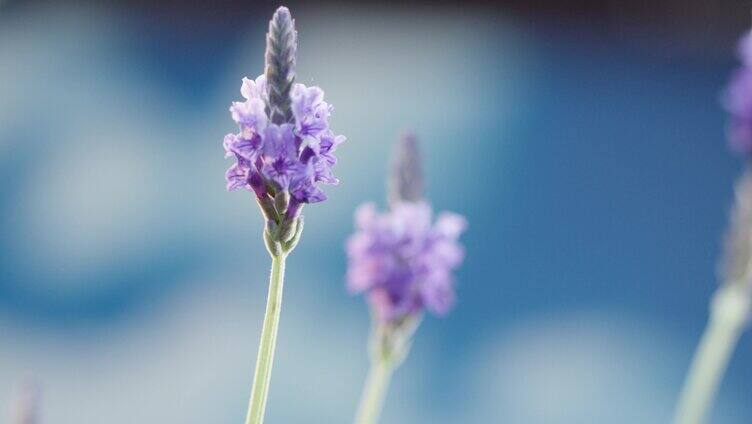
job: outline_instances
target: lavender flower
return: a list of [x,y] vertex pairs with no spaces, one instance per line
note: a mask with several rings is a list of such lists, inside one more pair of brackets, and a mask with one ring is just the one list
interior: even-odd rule
[[442,315],[449,311],[455,300],[452,271],[461,264],[465,252],[457,240],[467,225],[465,219],[459,215],[446,212],[440,214],[433,225],[431,208],[426,202],[401,202],[394,205],[391,211],[379,214],[372,203],[362,205],[356,212],[356,232],[347,243],[349,266],[347,277],[349,290],[355,293],[366,292],[378,319],[382,321],[398,321],[409,315],[416,315],[424,308],[435,314]]
[[392,372],[406,357],[414,334],[424,310],[440,316],[447,313],[455,302],[454,284],[452,273],[462,262],[465,252],[458,240],[468,223],[462,216],[447,212],[441,213],[434,223],[430,205],[423,198],[423,181],[416,137],[409,135],[402,137],[397,147],[389,182],[389,211],[379,213],[373,203],[367,203],[359,207],[355,215],[356,232],[349,238],[346,248],[349,260],[347,275],[348,288],[353,293],[365,293],[374,317],[370,348],[372,362],[356,417],[355,424],[374,424],[377,420]]
[[291,104],[295,123],[274,124],[267,115],[264,107],[269,101],[264,74],[255,80],[244,79],[241,91],[246,100],[242,102],[235,102],[230,108],[232,118],[238,124],[240,132],[226,135],[223,143],[227,157],[234,157],[236,161],[227,172],[228,190],[243,188],[254,191],[257,197],[274,197],[278,192],[288,191],[293,199],[300,203],[315,203],[326,199],[325,194],[317,187],[317,183],[337,184],[338,180],[334,177],[332,169],[336,163],[335,150],[345,140],[344,136],[336,135],[329,129],[328,118],[332,109],[323,99],[323,92],[317,87],[306,87],[302,84],[296,84]]
[[735,152],[748,155],[752,152],[752,32],[747,32],[740,40],[736,51],[743,65],[735,71],[722,99],[723,106],[731,114],[727,130],[729,147]]
[[297,45],[297,33],[289,10],[281,6],[274,14],[269,24],[267,40],[265,73],[253,80],[244,77],[240,91],[244,101],[233,102],[229,109],[232,118],[238,126],[238,132],[226,135],[223,144],[227,157],[234,158],[235,162],[226,172],[227,190],[246,189],[254,193],[265,220],[264,241],[272,260],[268,295],[247,417],[246,424],[262,424],[264,417],[279,322],[286,257],[297,246],[303,227],[302,205],[327,199],[319,184],[335,184],[339,182],[332,172],[337,160],[335,153],[337,146],[346,140],[343,136],[335,134],[329,127],[329,118],[333,108],[324,101],[324,92],[319,88],[294,83]]
[[[345,141],[344,136],[334,134],[328,126],[333,106],[324,101],[324,92],[318,87],[307,87],[302,84],[294,84],[295,72],[296,32],[289,11],[281,7],[271,20],[267,37],[266,72],[253,80],[244,77],[240,92],[245,100],[233,103],[230,108],[231,117],[238,125],[240,132],[226,135],[223,143],[227,157],[233,157],[236,161],[226,172],[227,190],[246,189],[254,192],[265,216],[279,228],[290,228],[300,212],[302,204],[321,202],[327,198],[318,183],[334,185],[339,182],[332,172],[337,160],[334,154],[338,145]],[[287,242],[292,234],[272,235],[275,242]]]
[[455,301],[452,271],[460,265],[465,252],[457,240],[467,225],[465,219],[459,215],[445,212],[438,216],[436,223],[432,225],[432,210],[429,204],[422,200],[424,187],[417,139],[408,133],[402,137],[396,147],[389,182],[390,211],[379,214],[374,204],[368,203],[359,207],[355,215],[356,231],[347,242],[347,252],[349,259],[347,278],[349,290],[354,293],[366,292],[369,301],[378,319],[382,321],[399,321],[410,315],[416,315],[425,308],[436,315],[446,314]]
[[[733,352],[743,331],[747,328],[752,312],[752,170],[748,162],[745,171],[735,186],[735,203],[732,209],[720,271],[722,282],[711,299],[709,319],[697,348],[678,401],[673,422],[677,424],[695,424],[705,422]],[[752,152],[752,32],[748,32],[739,40],[738,53],[743,66],[735,72],[723,96],[723,105],[730,114],[728,129],[728,144],[733,151],[749,156]]]

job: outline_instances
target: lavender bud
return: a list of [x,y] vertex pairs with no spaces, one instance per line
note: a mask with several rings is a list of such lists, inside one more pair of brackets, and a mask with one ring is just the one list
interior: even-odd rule
[[278,242],[277,235],[279,231],[279,226],[273,221],[268,221],[263,235],[265,244],[270,255],[274,257],[279,257],[282,253],[282,245]]
[[292,239],[296,231],[297,220],[283,219],[279,227],[278,231],[277,238],[280,242],[285,243]]
[[267,221],[276,221],[278,218],[275,208],[274,203],[270,197],[265,195],[265,196],[256,198],[258,204],[260,208],[263,215]]
[[389,202],[393,204],[406,201],[411,202],[415,202],[419,201],[423,198],[424,188],[423,174],[420,155],[417,138],[411,134],[405,134],[400,139],[396,145],[388,184]]
[[274,201],[274,205],[277,212],[280,216],[284,215],[288,207],[290,199],[290,195],[288,190],[278,191],[275,196]]
[[747,168],[735,187],[735,201],[731,212],[729,229],[726,235],[724,252],[720,274],[724,282],[728,284],[742,284],[750,287],[752,275],[752,169]]
[[296,224],[294,225],[295,231],[290,240],[283,243],[282,247],[285,252],[289,252],[293,250],[297,245],[300,239],[303,230],[304,224],[304,219],[302,215],[296,219]]
[[266,65],[265,73],[269,92],[267,113],[272,123],[279,124],[295,122],[292,111],[290,95],[295,77],[296,46],[297,33],[294,27],[294,22],[289,11],[286,7],[280,7],[275,12],[269,24],[269,30],[267,36]]
[[398,320],[391,322],[379,322],[374,328],[374,332],[369,342],[369,347],[372,358],[381,361],[397,366],[402,362],[409,352],[411,345],[414,333],[421,321],[421,315],[410,315]]

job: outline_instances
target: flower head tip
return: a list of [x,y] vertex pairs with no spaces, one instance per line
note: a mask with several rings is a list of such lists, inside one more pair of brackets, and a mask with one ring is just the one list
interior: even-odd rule
[[392,204],[404,201],[413,202],[417,202],[423,198],[424,190],[424,184],[420,153],[417,139],[413,134],[407,133],[402,136],[398,142],[392,162],[388,186],[389,200]]
[[291,106],[290,94],[295,77],[295,68],[297,44],[297,33],[289,10],[283,6],[276,10],[269,24],[269,29],[267,34],[266,61],[265,75],[269,86],[268,113],[271,121],[276,124],[288,123],[293,121]]

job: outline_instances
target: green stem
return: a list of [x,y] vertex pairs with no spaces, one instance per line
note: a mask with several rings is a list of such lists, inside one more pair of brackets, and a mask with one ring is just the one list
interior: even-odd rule
[[379,359],[373,358],[371,368],[368,374],[360,402],[355,422],[357,424],[375,424],[377,423],[393,370],[393,366],[392,362],[384,359]]
[[258,353],[246,424],[259,424],[263,423],[265,409],[275,348],[281,308],[286,254],[282,253],[278,255],[272,255],[272,263],[268,296],[260,343]]
[[711,408],[719,386],[728,365],[731,356],[746,323],[749,311],[749,294],[745,291],[733,286],[728,286],[720,288],[713,300],[710,317],[697,349],[680,396],[674,420],[674,424],[698,424],[706,422],[707,416]]

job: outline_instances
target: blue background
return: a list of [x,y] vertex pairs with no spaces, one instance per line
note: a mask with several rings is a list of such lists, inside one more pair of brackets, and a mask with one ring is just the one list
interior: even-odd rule
[[[422,141],[431,202],[437,210],[452,210],[468,216],[467,259],[458,273],[458,305],[445,319],[425,318],[409,359],[395,376],[383,418],[388,423],[504,422],[509,423],[666,423],[706,318],[708,300],[717,283],[716,268],[734,182],[743,164],[726,151],[719,94],[734,66],[733,47],[684,49],[666,37],[648,33],[604,34],[553,16],[532,21],[478,9],[293,7],[299,32],[298,80],[323,87],[335,109],[331,125],[349,138],[339,151],[340,186],[327,189],[330,201],[305,208],[306,228],[301,244],[290,258],[277,358],[268,409],[268,422],[346,422],[351,419],[368,363],[365,344],[369,325],[365,304],[345,291],[343,242],[352,230],[352,211],[363,201],[382,202],[390,147],[402,131],[413,130]],[[240,78],[262,73],[265,28],[271,5],[235,17],[208,15],[201,22],[186,22],[165,12],[139,13],[127,8],[0,4],[0,272],[0,403],[13,411],[30,384],[38,390],[42,423],[238,423],[244,416],[265,299],[268,259],[261,242],[262,221],[249,194],[224,192],[222,136],[234,130],[226,107],[239,97]],[[743,336],[721,390],[712,423],[741,423],[751,421],[752,340]]]

